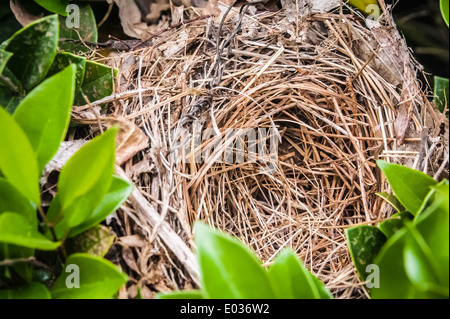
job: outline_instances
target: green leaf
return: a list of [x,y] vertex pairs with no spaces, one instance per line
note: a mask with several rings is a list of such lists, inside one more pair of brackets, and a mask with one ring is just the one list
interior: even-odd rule
[[376,193],[376,195],[384,199],[385,200],[393,207],[398,211],[396,212],[405,212],[406,210],[400,202],[395,195],[383,192],[384,193]]
[[34,202],[37,206],[40,204],[39,173],[36,155],[26,135],[18,124],[14,120],[4,109],[0,108],[0,170],[9,182],[28,199]]
[[[376,0],[349,0],[348,3],[353,6],[365,13],[372,13],[371,7],[368,6],[372,5],[375,5],[379,7],[378,1]],[[378,18],[378,14],[376,14],[375,17]]]
[[203,288],[205,292],[205,297],[212,299],[272,299],[275,297],[267,273],[256,256],[244,245],[237,239],[210,228],[206,225],[197,221],[195,225],[195,240],[197,247],[197,251],[202,277]]
[[93,256],[104,257],[114,242],[116,236],[111,232],[109,228],[102,225],[98,225],[94,227],[73,238],[66,240],[65,247],[68,254],[81,253],[86,253]]
[[99,205],[95,209],[88,217],[83,223],[70,230],[69,238],[77,235],[88,229],[97,225],[101,222],[108,216],[117,210],[121,205],[128,197],[134,188],[134,184],[128,182],[118,177],[114,176],[112,180],[111,186],[107,194],[103,198]]
[[379,224],[378,228],[384,233],[387,238],[389,238],[399,230],[404,227],[406,222],[411,221],[413,217],[409,212],[401,212],[394,214],[391,218]]
[[0,215],[0,242],[31,248],[43,250],[53,250],[60,246],[61,242],[53,242],[47,239],[47,238],[37,231],[36,227],[29,223],[25,217],[16,213],[11,213],[7,212]]
[[5,50],[14,53],[8,63],[8,67],[21,83],[26,91],[29,91],[44,79],[52,63],[56,53],[59,35],[57,14],[36,20],[13,35],[6,46]]
[[69,125],[72,103],[73,103],[75,86],[75,65],[70,65],[66,69],[47,79],[29,93],[17,108],[13,116],[16,121],[22,128],[27,135],[37,155],[39,172],[42,172],[45,166],[53,157],[56,153],[61,143],[64,139]]
[[429,192],[431,186],[438,184],[435,180],[429,176],[423,173],[401,165],[389,163],[378,159],[377,163],[378,165],[385,175],[396,196],[402,205],[410,212],[414,215],[416,215],[421,206],[423,201]]
[[75,94],[78,92],[84,79],[85,68],[86,62],[86,58],[74,55],[70,53],[64,52],[62,53],[57,53],[53,63],[47,75],[47,76],[51,76],[63,70],[70,65],[75,63],[76,69],[75,90]]
[[435,76],[434,79],[434,101],[439,110],[442,112],[444,111],[445,107],[447,107],[447,112],[449,111],[448,108],[450,95],[449,97],[449,80],[450,79],[437,76]]
[[2,73],[8,61],[12,56],[13,54],[11,53],[0,49],[0,74]]
[[[51,291],[53,297],[60,299],[103,299],[110,298],[127,282],[127,276],[121,272],[110,262],[101,258],[92,256],[85,254],[75,254],[68,257],[65,269],[54,285]],[[68,288],[65,281],[72,282],[73,276],[79,274],[79,288]],[[79,272],[73,270],[66,273],[68,264],[78,266]]]
[[373,264],[373,263],[381,248],[386,242],[386,236],[377,227],[371,226],[363,225],[352,228],[346,230],[346,234],[350,253],[355,266],[362,279],[366,281],[367,274],[366,270],[368,265]]
[[83,83],[80,91],[78,95],[76,96],[74,104],[77,105],[84,105],[87,103],[83,97],[83,93],[87,97],[90,102],[94,102],[112,94],[113,92],[113,76],[117,75],[117,70],[101,64],[90,61],[87,61],[86,66],[86,71]]
[[53,13],[55,13],[63,16],[67,16],[66,8],[69,4],[68,0],[33,0],[36,2],[41,6],[47,10]]
[[37,226],[38,222],[36,214],[36,208],[32,204],[32,202],[21,194],[13,185],[3,178],[0,178],[0,215],[4,212],[15,212],[20,214],[25,217],[30,224]]
[[308,271],[304,265],[298,258],[294,251],[290,249],[286,249],[279,254],[270,267],[268,273],[277,298],[282,299],[332,299],[332,295],[330,293],[320,281]]
[[447,285],[447,292],[445,288],[440,286],[438,276],[437,278],[438,270],[438,265],[436,265],[431,251],[421,235],[413,226],[408,225],[408,234],[406,240],[406,244],[403,253],[404,262],[406,274],[411,282],[421,291],[429,291],[433,293],[440,294],[448,298],[448,282]]
[[443,19],[445,19],[444,20],[448,27],[449,25],[449,0],[440,0],[440,7]]
[[371,288],[371,295],[372,299],[399,299],[414,298],[414,287],[409,280],[405,272],[404,266],[403,251],[405,246],[405,242],[407,229],[403,228],[390,238],[380,251],[374,262],[378,266],[380,271],[379,276],[379,288]]
[[47,288],[43,284],[37,283],[31,283],[26,285],[6,290],[0,290],[0,299],[51,299],[51,296]]
[[391,237],[388,241],[382,248],[379,254],[375,260],[374,264],[378,265],[380,270],[379,275],[380,280],[379,287],[371,289],[371,297],[374,299],[419,299],[436,298],[443,297],[434,291],[426,290],[412,282],[410,278],[414,275],[413,272],[418,272],[412,267],[424,267],[416,264],[417,260],[411,254],[411,242],[417,243],[417,239],[413,237],[409,226],[403,228]]
[[[33,249],[10,244],[0,243],[0,260],[13,259],[19,259],[28,258],[34,256],[35,249]],[[33,274],[33,268],[31,264],[26,262],[22,263],[16,263],[10,267],[19,275],[19,276],[27,282],[31,282]]]
[[449,204],[449,186],[445,181],[432,188],[434,192],[431,200],[431,204],[415,218],[414,225],[419,232],[430,249],[438,269],[437,274],[440,278],[440,282],[446,284],[443,286],[449,287]]
[[18,105],[23,98],[26,94],[22,87],[22,85],[19,81],[9,69],[5,67],[2,74],[0,74],[0,106],[7,110],[8,114],[13,114]]
[[114,170],[115,154],[115,138],[118,128],[114,127],[105,132],[104,134],[95,138],[81,148],[68,161],[61,171],[58,186],[58,194],[65,221],[70,228],[77,226],[83,223],[100,203],[108,191],[111,185]]
[[201,291],[197,290],[194,290],[190,291],[178,291],[167,293],[162,293],[156,294],[155,299],[183,299],[187,300],[196,299],[205,299]]
[[79,12],[79,26],[70,27],[76,22],[70,17],[72,16],[76,18],[77,13],[73,12],[68,18],[60,17],[59,21],[60,29],[60,38],[63,40],[59,42],[59,46],[62,51],[66,51],[74,53],[85,52],[90,51],[83,43],[78,43],[64,40],[70,39],[78,41],[82,40],[84,42],[98,43],[98,33],[96,20],[92,8],[88,5],[84,5],[78,4]]

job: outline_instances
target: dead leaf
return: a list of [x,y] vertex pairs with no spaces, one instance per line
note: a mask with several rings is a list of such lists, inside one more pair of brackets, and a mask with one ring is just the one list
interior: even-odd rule
[[116,138],[116,163],[119,165],[123,164],[126,161],[131,158],[140,151],[148,147],[149,145],[149,139],[143,131],[133,123],[129,121],[123,120],[117,120],[114,124],[119,124],[119,131]]
[[141,236],[137,235],[132,235],[128,236],[123,236],[118,239],[118,243],[123,246],[134,247],[136,247],[141,248],[146,246],[146,243]]
[[36,16],[28,11],[27,9],[27,5],[26,5],[28,0],[10,0],[10,6],[11,10],[18,21],[22,26],[25,26],[34,21],[42,17],[45,14],[41,13],[40,15]]
[[142,16],[141,12],[138,7],[134,1],[126,0],[114,0],[114,1],[119,9],[119,16],[124,33],[129,36],[140,39],[147,39],[150,35],[147,31],[147,24],[142,20]]

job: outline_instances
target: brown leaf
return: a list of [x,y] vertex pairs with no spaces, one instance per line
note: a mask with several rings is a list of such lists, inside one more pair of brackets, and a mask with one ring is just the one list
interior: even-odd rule
[[146,246],[146,244],[142,237],[138,235],[131,235],[129,236],[124,236],[119,238],[118,240],[120,245],[124,246],[133,247],[137,247],[141,248]]
[[129,121],[122,120],[118,120],[115,124],[119,124],[120,126],[118,134],[116,138],[116,163],[119,165],[123,164],[126,161],[131,158],[140,151],[148,147],[149,145],[149,140],[145,133],[138,127],[133,123]]
[[29,0],[10,0],[10,4],[11,10],[16,18],[22,26],[25,26],[34,21],[42,17],[45,14],[41,13],[40,15],[36,16],[31,13],[27,10],[27,1]]

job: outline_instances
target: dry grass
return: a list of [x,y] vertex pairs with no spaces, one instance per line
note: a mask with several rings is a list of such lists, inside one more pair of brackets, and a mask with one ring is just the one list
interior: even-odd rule
[[[344,229],[356,224],[375,224],[393,213],[374,193],[389,190],[374,161],[380,158],[401,163],[433,173],[438,171],[449,151],[442,148],[448,144],[440,132],[445,119],[434,111],[417,79],[414,63],[389,18],[385,18],[385,25],[369,29],[358,15],[320,14],[297,17],[290,23],[290,12],[256,12],[250,9],[243,15],[234,7],[224,19],[200,17],[167,29],[131,52],[110,55],[109,62],[119,68],[115,95],[103,100],[108,104],[107,112],[93,117],[92,111],[99,103],[75,109],[74,120],[91,125],[91,132],[98,131],[98,125],[119,118],[135,123],[148,136],[150,146],[122,164],[123,172],[136,183],[142,198],[133,197],[112,223],[120,238],[113,254],[130,275],[131,281],[120,297],[135,297],[139,285],[144,297],[152,297],[154,292],[196,287],[190,255],[184,261],[164,227],[170,226],[172,233],[192,248],[192,222],[199,219],[236,236],[252,248],[267,266],[284,247],[292,247],[311,271],[321,279],[337,298],[363,298],[368,295],[353,268],[346,244]],[[257,162],[229,163],[220,162],[225,146],[232,146],[240,134],[228,134],[230,129],[272,128],[272,132],[279,141],[276,171],[264,171],[263,155]],[[202,148],[216,144],[215,150],[198,164],[190,161],[199,149],[188,153],[178,145],[182,132],[191,130],[197,122],[219,134],[202,143]],[[247,149],[246,159],[252,156],[251,149]],[[190,9],[185,14],[194,16]]]

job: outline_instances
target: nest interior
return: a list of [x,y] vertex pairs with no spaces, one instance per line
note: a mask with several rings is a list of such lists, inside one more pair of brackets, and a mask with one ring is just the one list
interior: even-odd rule
[[[345,229],[356,224],[375,224],[390,216],[393,211],[375,193],[390,190],[376,166],[377,158],[400,163],[428,172],[437,178],[448,173],[444,168],[448,131],[445,117],[435,111],[417,77],[417,67],[388,13],[379,23],[369,22],[356,13],[298,14],[297,10],[287,8],[274,12],[247,5],[232,7],[218,5],[216,14],[198,15],[198,9],[179,7],[160,32],[131,51],[115,53],[99,60],[119,68],[114,96],[74,109],[74,121],[90,125],[91,134],[112,123],[121,122],[127,135],[118,154],[126,153],[117,172],[134,181],[137,187],[128,201],[110,222],[119,237],[109,257],[122,265],[131,280],[119,295],[124,298],[136,296],[139,287],[143,296],[151,298],[155,293],[198,286],[198,271],[195,263],[192,222],[202,220],[237,237],[254,250],[267,266],[284,247],[292,247],[313,273],[320,278],[337,298],[363,298],[368,296],[353,266],[346,244]],[[201,140],[191,138],[196,130],[213,133],[201,135]],[[235,158],[226,161],[224,156],[230,149]],[[254,149],[257,138],[261,147]]]

